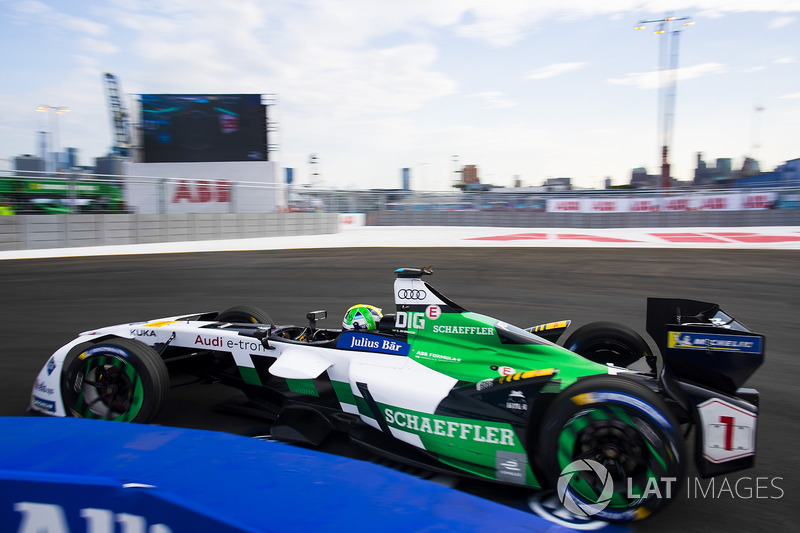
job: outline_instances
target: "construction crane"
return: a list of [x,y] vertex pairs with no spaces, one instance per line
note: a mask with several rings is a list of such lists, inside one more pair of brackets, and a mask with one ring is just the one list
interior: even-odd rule
[[131,153],[131,138],[128,120],[128,115],[124,105],[120,97],[119,83],[116,77],[110,73],[105,73],[104,76],[106,92],[110,109],[115,140],[115,144],[112,148],[113,152],[123,157],[130,157]]

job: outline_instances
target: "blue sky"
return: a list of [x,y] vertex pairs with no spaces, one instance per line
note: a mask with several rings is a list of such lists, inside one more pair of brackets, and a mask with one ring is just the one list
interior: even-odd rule
[[107,152],[114,141],[101,75],[109,71],[119,78],[130,109],[136,93],[267,93],[275,95],[280,165],[295,168],[298,182],[309,181],[308,155],[317,153],[323,185],[350,188],[399,187],[401,167],[411,167],[414,189],[443,189],[452,182],[455,156],[460,164],[477,164],[482,181],[510,187],[518,177],[524,185],[539,185],[550,177],[571,177],[577,186],[597,188],[610,176],[614,184],[628,183],[633,167],[644,166],[652,173],[658,173],[660,144],[658,94],[659,38],[652,30],[634,31],[639,20],[689,16],[696,24],[681,31],[674,135],[672,145],[673,177],[691,180],[698,151],[708,163],[729,156],[737,167],[747,155],[756,157],[765,171],[800,155],[800,1],[760,0],[633,1],[553,0],[406,0],[399,2],[368,0],[0,0],[0,49],[3,80],[0,89],[0,159],[38,151],[36,131],[49,129],[47,114],[35,111],[40,104],[70,108],[58,118],[58,145],[79,147],[82,165]]

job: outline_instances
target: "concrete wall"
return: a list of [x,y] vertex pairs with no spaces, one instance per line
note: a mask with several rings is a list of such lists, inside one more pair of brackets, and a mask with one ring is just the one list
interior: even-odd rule
[[427,210],[375,211],[367,214],[367,226],[455,226],[541,228],[599,228],[650,227],[736,227],[759,226],[800,226],[800,209],[776,209],[774,210],[718,211],[654,212],[630,213],[559,213],[510,211],[451,211]]
[[[70,247],[247,238],[337,233],[339,215],[335,213],[195,213],[191,214],[125,214],[28,215],[0,216],[0,251]],[[562,213],[495,211],[450,211],[422,210],[369,212],[365,224],[373,226],[450,226],[550,228],[679,227],[800,226],[800,209],[778,209],[776,210],[668,212],[642,213]]]
[[89,214],[71,215],[21,215],[0,217],[0,251],[53,248],[207,240],[303,235],[329,234],[338,232],[338,215],[323,213],[209,213],[205,214],[135,215],[113,214],[93,215]]

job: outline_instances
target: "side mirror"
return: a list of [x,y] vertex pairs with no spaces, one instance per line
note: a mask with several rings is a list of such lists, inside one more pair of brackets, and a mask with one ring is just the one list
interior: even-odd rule
[[327,318],[327,310],[319,310],[317,311],[313,311],[307,314],[306,317],[309,322],[309,326],[312,330],[316,328],[316,323],[318,320],[322,320]]
[[265,328],[261,327],[254,333],[255,338],[259,339],[262,345],[266,350],[271,350],[275,348],[271,346],[269,344],[268,338],[271,333],[271,328]]

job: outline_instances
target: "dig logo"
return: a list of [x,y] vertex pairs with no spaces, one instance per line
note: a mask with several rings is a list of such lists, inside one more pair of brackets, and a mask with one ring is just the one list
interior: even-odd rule
[[425,313],[419,312],[407,312],[401,311],[396,313],[396,320],[395,327],[398,329],[407,329],[409,328],[419,330],[424,329],[425,323]]
[[441,308],[437,305],[429,305],[424,312],[407,312],[401,311],[396,314],[396,318],[395,327],[399,329],[407,329],[409,328],[419,330],[424,329],[426,320],[427,319],[436,321],[442,314]]

